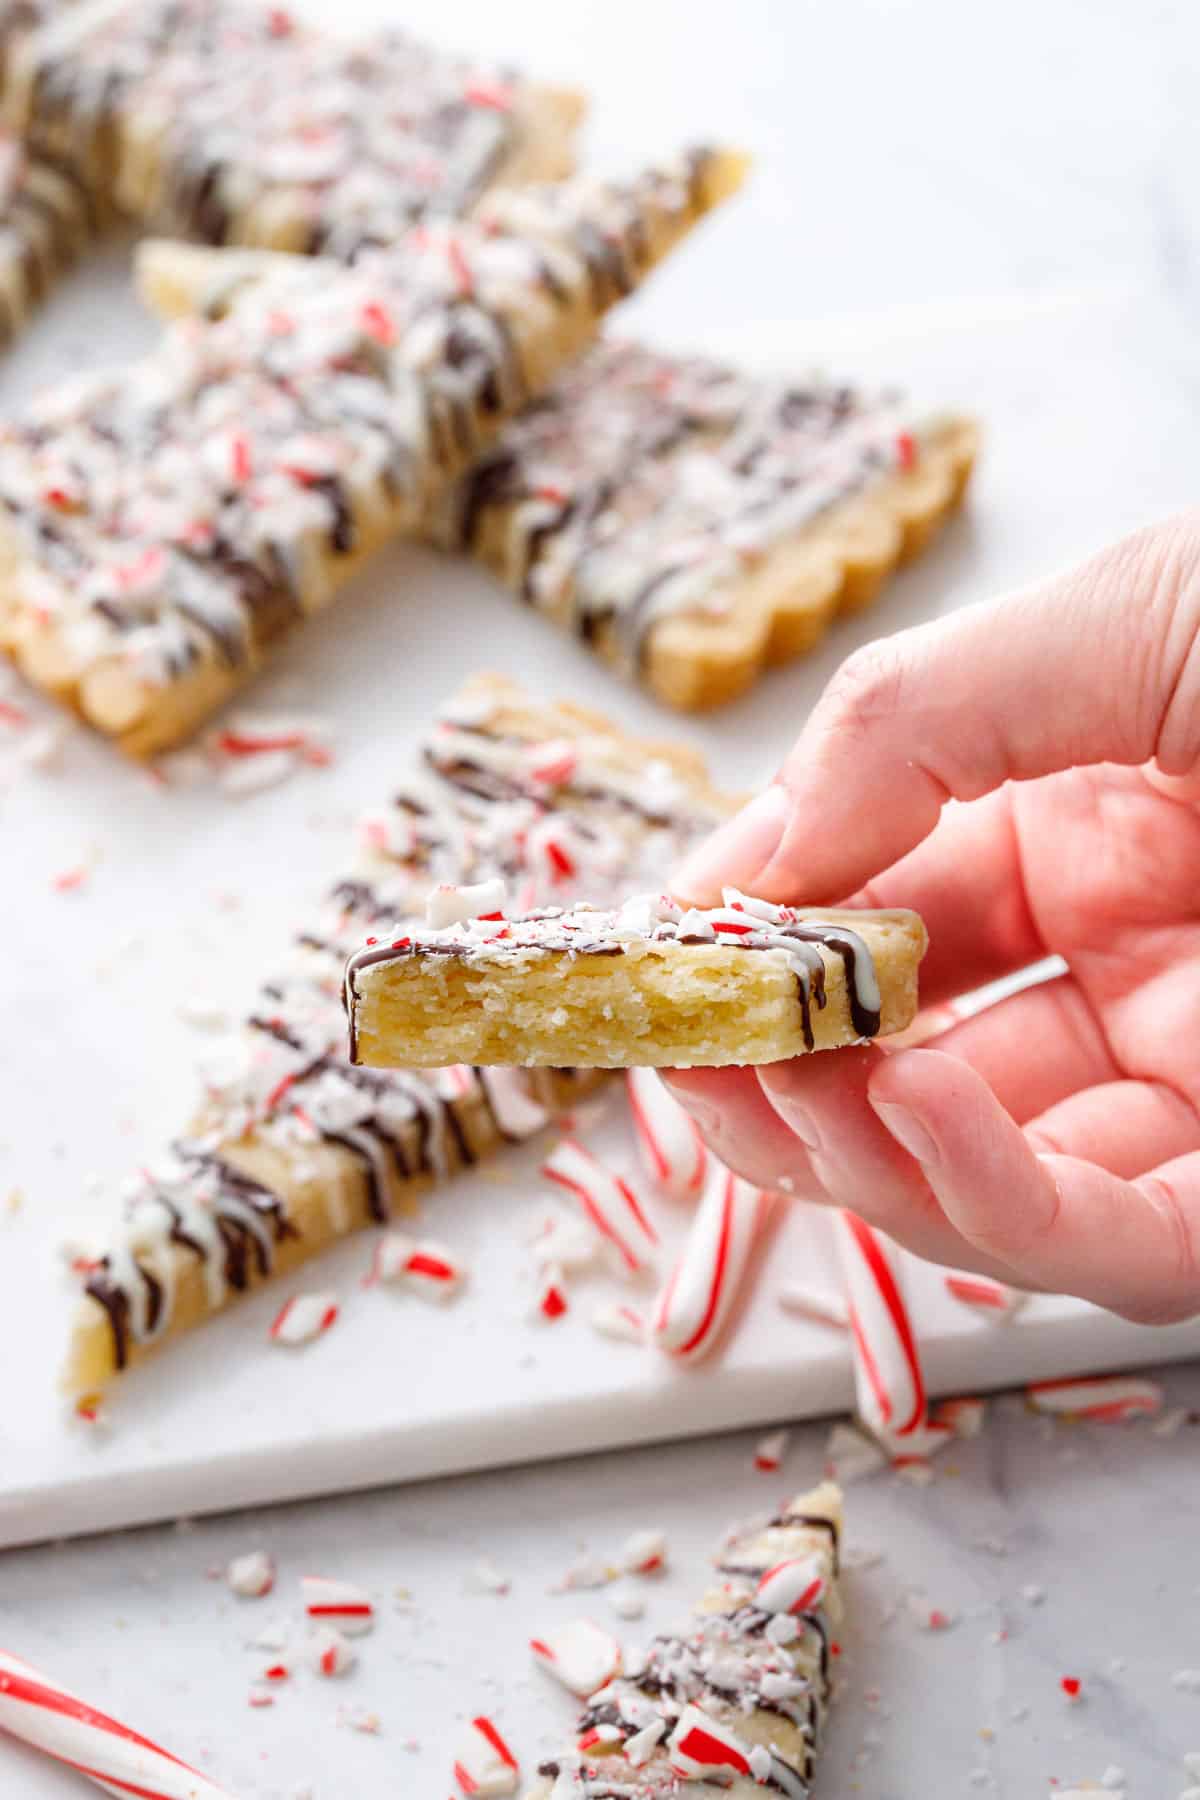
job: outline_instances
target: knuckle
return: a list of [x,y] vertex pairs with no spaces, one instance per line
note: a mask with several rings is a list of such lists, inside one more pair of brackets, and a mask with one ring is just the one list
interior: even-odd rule
[[904,679],[904,666],[894,644],[887,641],[872,642],[852,653],[833,677],[822,702],[827,724],[840,733],[862,737],[881,721],[894,717],[901,707]]

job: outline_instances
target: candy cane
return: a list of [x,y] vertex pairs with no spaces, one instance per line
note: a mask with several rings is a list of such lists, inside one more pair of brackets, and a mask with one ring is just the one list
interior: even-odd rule
[[759,1580],[755,1594],[755,1606],[771,1614],[798,1615],[816,1610],[824,1603],[827,1586],[825,1568],[826,1559],[818,1554],[788,1559],[766,1570]]
[[1043,1413],[1108,1423],[1159,1414],[1164,1402],[1163,1390],[1156,1382],[1132,1376],[1112,1376],[1043,1381],[1026,1387],[1026,1397],[1033,1410]]
[[131,1800],[233,1800],[227,1791],[140,1735],[98,1711],[12,1655],[0,1651],[0,1728],[93,1781],[108,1793]]
[[835,1216],[838,1246],[847,1287],[858,1411],[867,1426],[888,1441],[914,1432],[925,1423],[927,1406],[923,1373],[913,1325],[901,1291],[896,1255],[885,1239],[854,1214],[844,1211]]
[[944,1284],[948,1293],[961,1304],[997,1322],[1003,1322],[1013,1318],[1029,1299],[1028,1294],[987,1277],[950,1272],[944,1276]]
[[751,1254],[765,1224],[773,1198],[714,1162],[680,1260],[656,1300],[651,1321],[651,1337],[659,1347],[682,1359],[697,1360],[715,1345],[728,1319],[749,1265]]
[[543,1166],[542,1174],[575,1197],[589,1221],[615,1251],[626,1272],[634,1276],[644,1271],[659,1240],[629,1185],[601,1163],[573,1139],[563,1139]]
[[654,1069],[630,1069],[627,1075],[628,1096],[639,1153],[647,1175],[666,1196],[680,1200],[695,1199],[702,1190],[709,1156],[695,1124],[683,1106],[671,1094]]

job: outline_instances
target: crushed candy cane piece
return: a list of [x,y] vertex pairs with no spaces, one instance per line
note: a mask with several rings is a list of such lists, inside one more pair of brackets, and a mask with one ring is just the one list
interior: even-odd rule
[[486,1797],[511,1795],[517,1791],[519,1766],[516,1758],[491,1718],[481,1715],[472,1720],[454,1763],[454,1775],[462,1794],[473,1800],[486,1800]]
[[256,1709],[263,1709],[275,1705],[275,1697],[272,1692],[262,1686],[251,1686],[247,1698],[249,1706]]
[[767,1569],[760,1578],[755,1591],[755,1605],[767,1613],[798,1615],[814,1611],[822,1604],[826,1591],[822,1560],[814,1555],[788,1559]]
[[356,1664],[357,1652],[343,1631],[328,1625],[315,1630],[308,1639],[306,1647],[308,1658],[315,1672],[326,1678],[339,1677],[349,1672]]
[[306,1613],[311,1620],[331,1623],[347,1635],[360,1635],[372,1630],[375,1620],[374,1607],[367,1593],[356,1585],[342,1580],[317,1576],[306,1576],[301,1579],[302,1595]]
[[323,1335],[334,1325],[339,1315],[339,1306],[335,1295],[327,1291],[294,1295],[285,1302],[270,1327],[269,1335],[270,1341],[291,1347],[304,1345]]
[[1158,1415],[1163,1410],[1164,1396],[1161,1386],[1154,1381],[1134,1376],[1099,1376],[1037,1382],[1025,1387],[1026,1398],[1032,1410],[1043,1414],[1108,1423]]
[[561,1269],[552,1263],[541,1271],[535,1295],[532,1312],[534,1318],[553,1322],[564,1316],[570,1308]]
[[944,1278],[944,1285],[951,1297],[981,1316],[1000,1322],[1011,1320],[1029,1302],[1029,1293],[983,1276],[948,1271]]
[[279,785],[291,778],[301,765],[290,750],[274,750],[248,759],[232,761],[221,767],[218,778],[221,789],[232,797],[247,797]]
[[930,1606],[927,1598],[918,1591],[906,1595],[906,1605],[913,1622],[922,1629],[932,1632],[939,1632],[951,1629],[957,1623],[957,1615],[951,1611],[941,1608]]
[[471,1584],[476,1590],[497,1594],[508,1594],[511,1590],[511,1578],[505,1574],[488,1557],[477,1559],[470,1573]]
[[784,1428],[766,1435],[759,1440],[755,1448],[753,1459],[753,1467],[760,1472],[774,1474],[780,1470],[785,1459],[790,1441],[790,1432]]
[[426,924],[433,929],[439,929],[504,911],[507,897],[506,885],[503,880],[496,878],[473,884],[440,884],[431,891],[426,902]]
[[752,1746],[742,1740],[727,1723],[711,1717],[694,1704],[688,1704],[681,1713],[668,1745],[672,1770],[684,1780],[708,1780],[717,1771],[757,1778],[751,1762]]
[[777,1297],[779,1306],[788,1313],[840,1330],[848,1330],[850,1324],[849,1309],[844,1299],[837,1293],[793,1280],[785,1284],[779,1291]]
[[645,1615],[646,1605],[643,1596],[632,1589],[620,1589],[610,1597],[610,1603],[614,1612],[623,1620],[632,1621],[640,1619]]
[[1060,1688],[1063,1694],[1070,1703],[1078,1702],[1082,1697],[1082,1683],[1079,1678],[1071,1676],[1063,1676],[1060,1680]]
[[576,1199],[586,1219],[613,1253],[620,1268],[628,1275],[638,1275],[650,1266],[659,1238],[629,1184],[571,1138],[562,1139],[543,1166],[542,1174]]
[[666,1719],[655,1718],[624,1741],[624,1756],[633,1768],[639,1768],[649,1761],[668,1729]]
[[396,1232],[389,1232],[380,1241],[376,1248],[371,1267],[371,1279],[387,1284],[398,1284],[425,1299],[440,1303],[453,1299],[461,1290],[467,1278],[467,1270],[444,1245],[427,1240],[417,1241]]
[[589,1591],[605,1587],[617,1579],[621,1571],[617,1566],[585,1553],[569,1566],[561,1579],[551,1591],[556,1592]]
[[631,1534],[622,1547],[619,1558],[619,1567],[624,1573],[646,1575],[661,1573],[667,1565],[668,1547],[665,1533],[655,1529],[642,1529]]
[[930,1426],[948,1428],[957,1437],[967,1439],[977,1437],[981,1432],[986,1419],[987,1403],[982,1397],[964,1396],[942,1400],[936,1403],[930,1414]]
[[530,1640],[530,1648],[536,1662],[572,1693],[586,1699],[620,1673],[623,1653],[617,1640],[600,1626],[584,1617],[566,1623],[545,1636]]
[[258,1598],[269,1594],[274,1587],[276,1571],[272,1558],[263,1551],[254,1551],[230,1561],[225,1572],[228,1586],[237,1595],[249,1598]]
[[646,1343],[647,1329],[645,1318],[635,1310],[625,1305],[614,1303],[605,1303],[594,1308],[590,1321],[594,1330],[601,1335],[614,1340],[639,1344]]
[[824,1471],[827,1476],[844,1486],[876,1473],[887,1465],[888,1457],[881,1447],[854,1426],[843,1422],[834,1425],[826,1442]]
[[534,1261],[541,1266],[556,1265],[565,1272],[574,1273],[594,1267],[601,1247],[597,1234],[585,1221],[569,1218],[559,1212],[545,1215],[540,1232],[531,1244]]
[[336,1716],[336,1725],[367,1735],[380,1735],[382,1728],[382,1724],[379,1714],[364,1707],[339,1707]]

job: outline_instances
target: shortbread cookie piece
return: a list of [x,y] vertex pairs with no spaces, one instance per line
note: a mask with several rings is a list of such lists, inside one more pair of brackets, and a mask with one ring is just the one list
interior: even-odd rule
[[425,923],[374,936],[348,960],[345,989],[352,1061],[369,1066],[441,1066],[450,1061],[529,1067],[681,1067],[765,1064],[902,1030],[917,1012],[917,970],[928,940],[920,916],[910,911],[818,910],[774,905],[729,889],[719,910],[684,909],[665,895],[636,895],[616,909],[550,907],[507,918],[503,881],[468,889],[438,888],[429,897]]
[[837,613],[867,606],[898,563],[919,553],[963,495],[976,454],[977,428],[963,417],[921,421],[895,393],[867,393],[817,378],[762,378],[707,359],[669,357],[634,344],[598,346],[516,421],[445,500],[431,533],[442,547],[471,550],[523,600],[573,632],[610,663],[680,709],[704,709],[729,701],[749,687],[766,667],[811,650]]
[[0,128],[0,346],[16,334],[57,277],[68,268],[98,228],[97,210],[90,190],[71,163],[27,146],[20,138]]
[[328,260],[289,259],[280,272],[248,290],[228,317],[209,325],[184,320],[142,364],[63,383],[0,430],[0,641],[28,675],[134,756],[177,743],[247,679],[290,625],[326,603],[368,556],[391,536],[420,529],[439,488],[478,455],[501,425],[594,336],[598,321],[741,178],[741,159],[702,148],[623,183],[582,181],[498,193],[472,222],[423,224],[393,250],[370,252],[350,270]]
[[831,1482],[797,1497],[764,1527],[733,1535],[717,1554],[718,1583],[704,1596],[690,1625],[656,1637],[645,1654],[587,1701],[570,1746],[543,1763],[525,1800],[665,1800],[671,1795],[720,1793],[732,1800],[760,1800],[765,1793],[807,1800],[822,1746],[831,1696],[832,1630],[843,1616],[838,1581],[843,1496]]
[[625,738],[603,719],[570,706],[534,703],[505,681],[482,678],[446,706],[383,809],[364,822],[362,855],[298,939],[289,966],[262,987],[249,1012],[245,1066],[207,1088],[203,1105],[168,1163],[138,1177],[130,1191],[127,1217],[87,1273],[66,1376],[71,1391],[90,1393],[163,1340],[204,1319],[274,1274],[290,1270],[342,1235],[402,1211],[415,1190],[546,1124],[547,1108],[578,1092],[589,1078],[453,1068],[432,1072],[355,1070],[347,1060],[341,996],[345,957],[364,935],[421,910],[431,885],[502,878],[534,904],[553,895],[601,891],[615,895],[643,883],[726,816],[731,806],[708,785],[701,761],[688,751]]
[[8,81],[9,115],[71,149],[103,173],[126,211],[157,228],[214,243],[244,243],[346,257],[371,244],[392,245],[417,219],[432,214],[462,214],[495,184],[561,179],[573,166],[572,137],[584,109],[580,95],[531,84],[513,70],[437,50],[395,29],[350,41],[303,25],[284,8],[236,0],[101,0],[24,42],[14,55]]

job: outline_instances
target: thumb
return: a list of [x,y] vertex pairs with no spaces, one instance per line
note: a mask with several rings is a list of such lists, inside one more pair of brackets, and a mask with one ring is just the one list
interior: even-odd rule
[[1155,757],[1165,775],[1190,775],[1200,755],[1200,516],[1189,515],[1124,539],[1070,573],[1003,601],[983,604],[866,646],[848,659],[825,692],[774,782],[687,859],[676,874],[673,891],[692,904],[713,904],[725,884],[777,901],[830,902],[853,893],[915,846],[932,830],[947,799],[975,800],[1009,780],[1031,779],[1080,765],[1109,762],[1136,766]]

